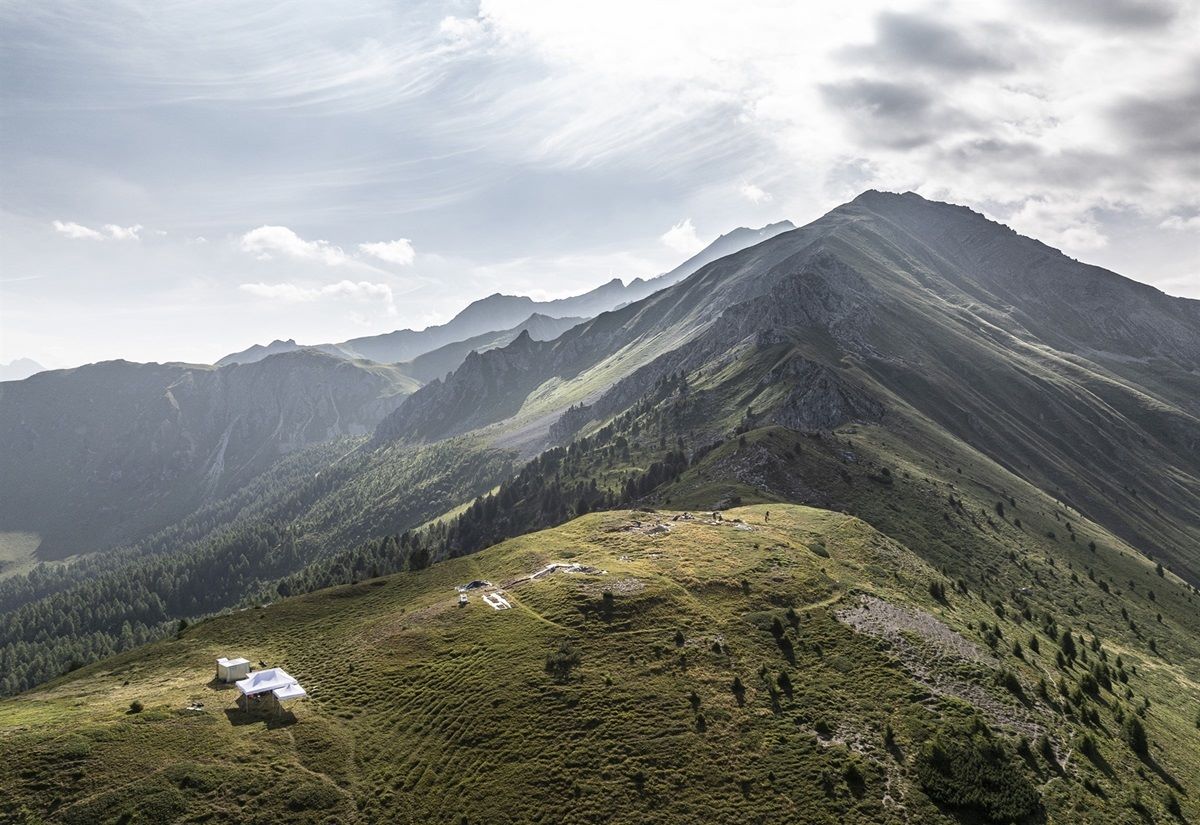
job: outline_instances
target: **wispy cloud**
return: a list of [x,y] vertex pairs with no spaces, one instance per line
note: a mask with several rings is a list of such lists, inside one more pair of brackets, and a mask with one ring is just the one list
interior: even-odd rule
[[105,224],[104,230],[112,238],[118,240],[135,240],[139,239],[139,232],[143,229],[142,225],[138,224],[126,227],[122,227],[114,224]]
[[1200,230],[1200,213],[1187,217],[1179,215],[1172,215],[1163,220],[1159,225],[1160,228],[1179,231],[1192,230]]
[[52,225],[55,230],[69,238],[78,239],[103,240],[104,236],[98,231],[74,222],[66,222],[58,220],[54,220]]
[[[6,308],[24,302],[28,318],[52,302],[80,301],[82,318],[125,312],[127,356],[161,358],[162,290],[188,290],[179,319],[219,312],[224,335],[254,339],[274,313],[273,335],[335,341],[350,310],[379,321],[386,298],[321,291],[333,281],[390,285],[408,326],[435,313],[444,320],[472,298],[493,292],[580,292],[611,276],[646,276],[668,269],[699,244],[696,224],[715,233],[770,217],[805,221],[873,186],[963,203],[1114,270],[1160,284],[1184,282],[1197,295],[1194,250],[1200,98],[1195,43],[1200,7],[1196,0],[1017,0],[996,4],[943,0],[788,3],[505,0],[446,3],[347,0],[341,5],[223,0],[170,4],[61,2],[0,5],[0,47],[19,82],[7,84],[6,196],[0,224],[7,268],[46,277],[5,293]],[[73,347],[82,361],[119,345],[90,322],[61,329],[52,346]],[[4,335],[43,342],[44,323],[9,316]],[[211,316],[176,337],[216,347]],[[276,287],[270,306],[237,285]],[[420,257],[389,245],[402,234],[415,240]],[[138,232],[130,214],[155,225]]]
[[304,286],[288,282],[272,283],[244,283],[239,286],[240,290],[263,299],[293,303],[307,303],[326,298],[345,298],[364,302],[379,301],[384,303],[390,315],[395,313],[394,293],[388,284],[363,281],[342,280],[337,282],[318,286]]
[[739,192],[743,198],[754,204],[759,204],[769,202],[773,200],[773,195],[755,184],[751,183],[745,183],[740,186]]
[[385,262],[400,266],[407,266],[413,263],[415,256],[414,247],[409,239],[400,239],[392,241],[376,242],[359,244],[358,249],[362,252]]
[[262,260],[269,260],[278,255],[296,259],[315,261],[330,266],[341,266],[350,262],[350,257],[339,247],[324,240],[307,241],[288,227],[265,225],[245,233],[241,238],[239,245],[242,250],[255,256]]
[[698,237],[693,221],[689,218],[675,224],[666,232],[660,236],[660,241],[669,248],[676,252],[687,255],[691,255],[701,250],[706,244]]
[[1021,209],[1006,219],[1007,223],[1019,232],[1035,235],[1048,243],[1070,251],[1090,251],[1103,248],[1108,245],[1109,240],[1093,215],[1086,213],[1080,214],[1073,204],[1066,204],[1051,200],[1038,200],[1030,199],[1025,202]]
[[55,230],[66,237],[74,239],[101,240],[139,240],[139,233],[144,228],[140,224],[124,227],[114,224],[105,224],[100,231],[75,222],[55,220],[51,223]]

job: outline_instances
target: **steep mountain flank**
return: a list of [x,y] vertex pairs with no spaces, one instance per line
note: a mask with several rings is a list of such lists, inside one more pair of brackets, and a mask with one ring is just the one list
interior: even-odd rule
[[37,532],[43,539],[39,553],[44,559],[90,551],[137,537],[181,518],[205,501],[232,492],[288,452],[343,436],[367,434],[416,384],[392,368],[355,363],[307,350],[273,356],[252,364],[218,368],[180,364],[138,364],[116,361],[42,374],[0,387],[0,520],[3,529]]
[[[811,224],[713,262],[673,287],[579,325],[548,345],[492,350],[402,404],[377,430],[376,439],[435,439],[488,425],[496,441],[532,452],[586,424],[579,408],[596,404],[595,418],[601,421],[666,373],[718,369],[734,353],[787,341],[794,356],[824,368],[818,373],[803,365],[779,388],[764,378],[771,366],[765,356],[738,362],[756,377],[726,376],[746,392],[738,402],[761,416],[782,404],[793,412],[764,420],[804,422],[798,402],[874,419],[883,407],[931,421],[1103,521],[1134,544],[1197,575],[1200,563],[1192,549],[1200,540],[1200,417],[1185,388],[1195,386],[1200,343],[1199,302],[1176,298],[1067,257],[963,207],[926,201],[918,196],[869,192]],[[838,403],[838,396],[873,399],[869,404]]]
[[[595,397],[626,374],[693,339],[718,320],[730,302],[764,296],[783,269],[790,272],[801,266],[795,255],[816,254],[806,248],[807,234],[782,249],[768,241],[716,261],[677,285],[576,326],[546,346],[532,348],[522,345],[510,355],[505,348],[485,352],[476,360],[470,360],[443,382],[434,382],[382,423],[375,436],[381,441],[396,438],[438,438],[501,421],[516,414],[520,407],[513,400],[547,382],[582,381],[551,399],[538,431],[543,439],[555,413],[561,413],[569,404]],[[468,421],[439,413],[439,398],[471,396],[474,400]],[[484,373],[506,375],[506,383],[495,385],[481,378]],[[833,293],[842,288],[835,281],[819,288]],[[823,279],[817,270],[812,270],[812,278]],[[536,432],[530,444],[538,444]]]
[[376,440],[414,437],[435,440],[486,425],[499,418],[515,414],[538,381],[538,363],[552,345],[534,340],[523,330],[508,346],[483,352],[470,352],[460,367],[445,381],[435,379],[420,390],[420,397],[411,403],[402,418],[389,416],[376,430]]
[[535,313],[511,329],[487,333],[444,346],[397,365],[403,373],[424,384],[446,375],[459,367],[471,352],[482,352],[508,345],[524,332],[532,339],[538,341],[552,340],[585,319],[578,317],[557,318]]

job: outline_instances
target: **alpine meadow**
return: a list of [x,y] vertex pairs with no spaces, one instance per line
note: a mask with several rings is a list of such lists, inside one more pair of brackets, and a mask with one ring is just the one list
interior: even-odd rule
[[131,3],[0,9],[4,185],[0,232],[0,468],[0,821],[18,823],[1054,823],[1200,823],[1200,86],[1200,6],[1191,0],[973,4],[748,5],[353,0],[345,8]]

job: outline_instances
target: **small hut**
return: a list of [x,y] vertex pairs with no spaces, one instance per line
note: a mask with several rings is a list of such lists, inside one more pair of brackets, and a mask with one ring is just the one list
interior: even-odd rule
[[217,659],[217,680],[228,683],[233,682],[243,679],[249,674],[250,662],[244,658],[238,658],[230,659],[223,657]]

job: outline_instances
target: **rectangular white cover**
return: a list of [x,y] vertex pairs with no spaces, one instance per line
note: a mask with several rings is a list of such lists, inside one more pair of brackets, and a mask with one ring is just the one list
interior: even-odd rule
[[278,701],[285,701],[306,697],[306,691],[297,683],[281,688],[275,688],[272,692]]
[[299,684],[296,680],[280,668],[272,668],[255,672],[248,677],[235,683],[241,693],[246,696],[256,695]]

